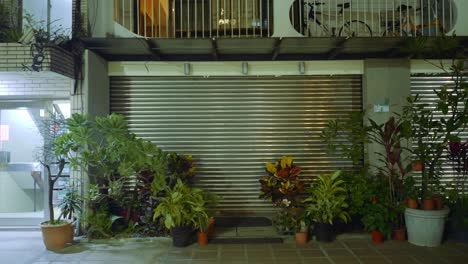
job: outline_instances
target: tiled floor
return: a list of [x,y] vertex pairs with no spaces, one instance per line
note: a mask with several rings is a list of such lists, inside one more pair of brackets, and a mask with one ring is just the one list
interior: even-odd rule
[[107,263],[122,263],[137,264],[142,263],[195,264],[199,263],[208,264],[244,264],[261,264],[265,263],[283,264],[309,263],[313,264],[328,263],[391,263],[406,264],[455,263],[459,264],[468,263],[468,244],[461,244],[449,242],[438,248],[425,248],[413,246],[405,242],[388,241],[381,245],[373,245],[366,239],[347,239],[339,240],[329,244],[310,242],[305,246],[297,246],[292,243],[279,244],[241,245],[211,245],[201,248],[196,245],[181,249],[172,247],[170,239],[162,238],[134,240],[130,239],[103,241],[96,243],[81,242],[57,253],[46,251],[43,246],[39,232],[0,232],[0,263],[10,264],[23,263],[43,264],[50,263],[86,263],[90,264]]

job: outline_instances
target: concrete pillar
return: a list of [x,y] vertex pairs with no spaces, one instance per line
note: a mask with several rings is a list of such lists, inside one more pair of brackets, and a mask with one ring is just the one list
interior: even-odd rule
[[114,34],[114,21],[113,17],[114,7],[114,1],[92,0],[88,0],[88,12],[87,12],[89,20],[88,22],[90,37],[103,38]]
[[[410,69],[410,61],[405,59],[391,60],[370,59],[364,61],[363,90],[363,96],[364,108],[367,112],[367,117],[372,119],[379,124],[386,122],[394,113],[401,113],[402,109],[406,102],[406,98],[411,94]],[[369,143],[366,147],[366,161],[370,164],[378,164],[378,157],[375,152],[384,150],[378,145]],[[374,112],[374,105],[389,105],[389,112]]]

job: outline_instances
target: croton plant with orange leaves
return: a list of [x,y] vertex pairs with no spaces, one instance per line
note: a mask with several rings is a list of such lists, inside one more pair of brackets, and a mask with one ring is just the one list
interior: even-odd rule
[[293,158],[291,157],[283,156],[281,160],[273,163],[267,162],[266,165],[266,170],[269,175],[261,178],[260,181],[261,186],[260,193],[260,198],[272,201],[277,206],[285,208],[292,207],[297,207],[298,203],[298,195],[304,190],[304,185],[299,178],[299,173],[301,172],[301,168],[293,164]]

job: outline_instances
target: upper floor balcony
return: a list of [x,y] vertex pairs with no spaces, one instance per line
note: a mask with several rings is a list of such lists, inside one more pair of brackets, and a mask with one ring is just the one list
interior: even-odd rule
[[[218,38],[261,37],[376,37],[436,36],[453,32],[458,23],[462,23],[462,1],[450,0],[113,0],[113,15],[114,21],[124,28],[138,36],[150,38]],[[458,25],[459,29],[465,25]]]
[[[383,54],[390,53],[389,57],[393,57],[409,38],[418,36],[433,37],[456,34],[460,36],[468,36],[468,18],[463,15],[468,9],[468,1],[464,0],[109,0],[107,19],[112,23],[101,23],[103,18],[96,18],[97,24],[107,26],[99,33],[102,37],[111,35],[118,38],[126,38],[118,44],[104,44],[105,40],[97,41],[96,39],[87,41],[89,47],[97,47],[104,54],[103,47],[130,47],[134,50],[142,46],[141,57],[177,53],[179,59],[185,59],[187,54],[202,54],[219,59],[219,54],[223,54],[223,59],[241,59],[238,54],[254,54],[257,59],[327,59],[341,57],[337,54],[349,54],[341,58],[352,58],[354,53]],[[137,42],[127,38],[139,38],[146,40]],[[152,50],[151,54],[144,53],[143,49]],[[124,55],[113,59],[125,59]],[[198,59],[206,59],[202,56]]]

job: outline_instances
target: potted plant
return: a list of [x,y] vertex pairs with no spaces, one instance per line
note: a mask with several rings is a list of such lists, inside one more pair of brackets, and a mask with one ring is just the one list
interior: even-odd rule
[[69,187],[66,191],[65,195],[59,205],[61,213],[58,219],[62,219],[62,217],[71,223],[68,236],[67,243],[72,243],[74,236],[74,230],[75,222],[78,218],[82,210],[82,204],[83,200],[77,191],[74,187]]
[[[48,250],[59,250],[65,247],[65,244],[73,242],[73,227],[72,222],[61,218],[67,216],[78,208],[77,204],[66,206],[62,212],[56,220],[53,201],[53,193],[55,184],[63,175],[65,170],[69,163],[66,155],[60,152],[60,143],[59,139],[63,133],[66,133],[66,124],[65,120],[60,114],[53,111],[48,111],[45,116],[40,125],[40,129],[44,139],[44,144],[35,155],[40,164],[44,167],[45,171],[47,187],[48,221],[41,223],[41,228],[43,240],[45,245]],[[66,198],[62,203],[67,203]],[[75,198],[73,202],[77,202]]]
[[418,198],[419,192],[416,186],[415,185],[415,181],[413,177],[411,176],[407,176],[404,181],[404,188],[406,193],[407,201],[407,206],[408,208],[417,209],[418,207]]
[[464,242],[468,242],[468,194],[465,187],[468,179],[468,141],[463,142],[457,141],[450,141],[448,147],[448,157],[452,164],[452,169],[456,177],[455,179],[449,187],[448,198],[451,210],[449,230],[448,236],[452,239]]
[[[467,106],[468,92],[464,79],[465,69],[465,57],[458,57],[461,53],[457,50],[459,46],[456,39],[449,39],[445,36],[436,40],[436,45],[440,50],[434,51],[453,58],[449,70],[445,67],[443,61],[439,65],[440,69],[451,77],[451,83],[434,90],[437,100],[430,105],[422,102],[419,95],[408,97],[408,104],[404,108],[402,118],[406,119],[412,126],[411,135],[414,142],[413,153],[417,159],[423,161],[423,167],[421,173],[421,198],[431,198],[430,192],[432,187],[439,183],[442,170],[443,159],[448,143],[452,141],[459,141],[459,134],[466,129],[468,122],[468,110]],[[449,208],[445,207],[440,210],[421,210],[408,208],[404,211],[408,234],[408,241],[413,244],[421,246],[437,246],[441,244],[445,221],[449,213]],[[431,203],[427,199],[428,209]]]
[[385,238],[391,233],[391,222],[397,217],[393,214],[388,205],[387,205],[381,201],[377,201],[372,203],[366,211],[362,220],[367,231],[372,232],[372,242],[375,244],[379,244],[383,242]]
[[308,233],[309,229],[307,225],[306,226],[305,218],[304,220],[302,216],[301,218],[296,219],[296,225],[295,240],[297,245],[303,245],[307,244],[308,240]]
[[304,200],[306,216],[315,222],[315,232],[317,241],[329,242],[334,240],[333,224],[337,219],[341,219],[345,224],[350,219],[349,215],[346,209],[349,205],[346,203],[347,195],[346,190],[343,188],[344,182],[339,178],[341,173],[339,170],[332,175],[320,175],[308,190],[309,196]]

